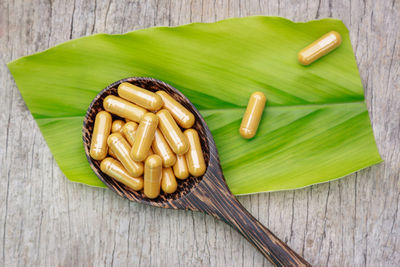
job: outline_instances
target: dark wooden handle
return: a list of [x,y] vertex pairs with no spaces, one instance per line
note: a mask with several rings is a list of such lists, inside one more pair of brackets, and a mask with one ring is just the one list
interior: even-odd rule
[[226,205],[215,214],[216,217],[221,219],[230,225],[240,233],[262,253],[267,258],[276,266],[311,266],[308,262],[289,247],[256,219],[232,196],[228,196],[230,197],[223,200],[226,201]]
[[264,226],[247,211],[230,192],[224,180],[221,172],[212,172],[210,176],[199,185],[196,190],[182,199],[178,207],[197,211],[201,211],[213,216],[224,221],[235,229],[240,233],[251,243],[269,260],[276,266],[311,266],[308,262],[289,247]]

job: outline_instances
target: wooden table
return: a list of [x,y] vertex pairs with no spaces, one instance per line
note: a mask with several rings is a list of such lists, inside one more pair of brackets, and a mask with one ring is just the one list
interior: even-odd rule
[[194,22],[211,22],[225,18],[260,14],[282,16],[299,22],[326,17],[341,18],[349,29],[379,150],[385,162],[330,183],[312,186],[298,190],[239,197],[240,201],[262,222],[315,266],[393,266],[400,264],[400,86],[400,0],[381,1],[367,0],[362,1],[324,0],[293,1],[273,0],[179,1],[175,0],[121,1],[0,0],[0,117],[0,266],[114,266],[263,266],[271,266],[246,240],[223,223],[199,213],[158,209],[128,202],[110,191],[69,182],[59,169],[4,63],[48,48],[64,41],[95,33],[123,33],[132,30],[162,25],[174,26]]

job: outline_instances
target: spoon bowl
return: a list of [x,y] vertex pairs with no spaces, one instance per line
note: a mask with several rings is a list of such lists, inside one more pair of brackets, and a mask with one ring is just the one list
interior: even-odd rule
[[[92,169],[104,184],[121,196],[130,200],[158,207],[169,208],[176,208],[182,198],[190,192],[200,183],[202,179],[210,170],[210,167],[202,177],[195,177],[191,176],[184,180],[177,179],[178,187],[175,193],[171,194],[166,194],[161,192],[160,196],[155,199],[146,198],[142,191],[138,192],[133,190],[103,173],[100,169],[100,162],[91,158],[89,153],[91,140],[96,114],[103,110],[103,100],[109,95],[114,95],[118,96],[117,91],[118,85],[124,82],[128,82],[137,86],[148,90],[154,92],[161,90],[165,91],[186,108],[195,116],[195,124],[191,127],[198,131],[206,166],[208,166],[210,157],[210,147],[215,147],[214,140],[206,137],[212,136],[204,120],[198,111],[183,94],[176,89],[163,82],[150,78],[133,77],[120,80],[111,84],[100,92],[93,100],[88,109],[84,120],[83,129],[83,139],[86,156]],[[113,115],[113,119],[124,119],[117,116]]]
[[[220,164],[217,149],[211,133],[206,123],[197,109],[183,94],[173,87],[159,80],[141,77],[133,77],[120,80],[111,84],[100,92],[94,99],[87,110],[83,125],[83,140],[86,156],[92,169],[105,185],[122,197],[128,198],[129,200],[157,207],[201,211],[227,223],[240,233],[259,250],[268,259],[277,266],[311,266],[308,262],[291,249],[250,214],[237,200],[230,191],[225,181]],[[92,159],[89,154],[91,140],[96,114],[103,109],[103,99],[109,95],[117,95],[117,87],[123,82],[128,82],[145,89],[155,92],[161,90],[165,91],[186,108],[195,115],[195,123],[192,128],[196,129],[199,135],[203,153],[207,169],[204,175],[200,177],[191,176],[184,180],[177,179],[178,187],[175,193],[171,194],[161,193],[159,197],[152,199],[146,198],[143,193],[134,191],[100,171],[100,162]],[[113,119],[119,118],[113,115]]]

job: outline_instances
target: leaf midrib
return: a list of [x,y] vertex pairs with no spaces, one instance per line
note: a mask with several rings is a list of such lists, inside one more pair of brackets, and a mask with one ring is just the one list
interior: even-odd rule
[[[365,104],[364,99],[362,100],[345,102],[335,103],[323,103],[305,104],[297,105],[299,104],[291,105],[267,105],[268,109],[292,108],[300,108],[313,107],[317,108],[333,106],[339,106],[355,104]],[[86,113],[77,115],[55,116],[51,116],[39,115],[33,114],[33,117],[37,120],[61,119],[79,118],[84,117]],[[231,108],[211,109],[200,109],[199,111],[200,113],[205,112],[215,112],[235,110],[242,110],[246,108],[247,107],[239,107],[235,108]]]
[[[318,108],[320,107],[333,106],[337,106],[353,104],[364,104],[364,98],[363,100],[355,101],[344,102],[332,103],[320,103],[304,104],[284,105],[268,105],[267,103],[267,108],[270,109],[289,108],[293,108],[312,107]],[[203,109],[199,110],[200,112],[205,111],[210,111],[210,112],[214,111],[218,111],[239,110],[247,108],[245,107],[240,107],[236,108],[231,108],[211,109]]]

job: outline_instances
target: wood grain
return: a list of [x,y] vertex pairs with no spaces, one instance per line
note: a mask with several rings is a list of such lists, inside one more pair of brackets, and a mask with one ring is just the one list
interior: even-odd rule
[[280,15],[296,21],[304,21],[317,18],[333,17],[342,19],[349,29],[379,150],[385,162],[336,181],[299,190],[238,197],[242,204],[258,219],[279,237],[316,266],[397,266],[400,262],[400,152],[400,32],[400,0],[373,1],[313,0],[304,1],[272,0],[175,1],[171,0],[119,1],[1,0],[0,6],[0,120],[3,126],[0,130],[0,266],[30,265],[35,266],[123,266],[127,265],[142,266],[270,266],[269,262],[245,240],[229,226],[201,213],[158,209],[129,202],[106,190],[70,183],[61,173],[14,83],[5,63],[16,58],[43,50],[70,39],[101,32],[118,33],[159,25],[178,25],[191,22],[210,22],[233,16],[261,15]]

